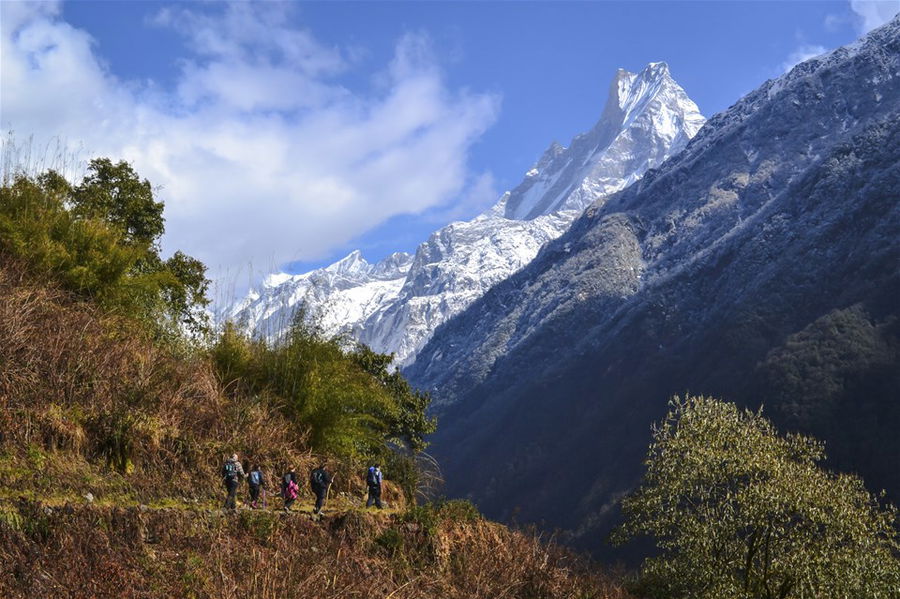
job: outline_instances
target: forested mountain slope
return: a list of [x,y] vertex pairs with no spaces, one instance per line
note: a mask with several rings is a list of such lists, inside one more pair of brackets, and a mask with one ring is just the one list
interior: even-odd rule
[[667,398],[678,392],[706,393],[764,408],[780,425],[809,432],[827,440],[832,467],[860,472],[870,485],[900,497],[900,441],[900,192],[900,19],[895,19],[857,43],[798,65],[783,77],[769,81],[708,122],[683,152],[603,204],[588,209],[566,234],[544,248],[534,261],[439,329],[406,373],[414,383],[433,392],[442,408],[442,427],[434,442],[452,493],[472,496],[489,514],[563,527],[589,546],[598,546],[616,510],[615,502],[636,480],[652,422],[662,416]]

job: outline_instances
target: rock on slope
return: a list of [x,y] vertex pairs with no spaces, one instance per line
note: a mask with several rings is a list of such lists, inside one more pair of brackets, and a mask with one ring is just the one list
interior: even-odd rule
[[250,330],[276,336],[290,320],[290,314],[301,305],[319,320],[327,334],[345,333],[383,353],[395,353],[399,364],[410,364],[435,328],[530,261],[544,243],[561,235],[586,206],[627,186],[682,148],[705,122],[694,103],[672,78],[665,63],[652,63],[637,75],[620,69],[611,83],[608,101],[599,122],[587,133],[576,137],[568,148],[553,143],[519,186],[504,195],[492,209],[470,221],[453,223],[433,233],[418,249],[414,257],[398,253],[373,266],[364,261],[358,251],[326,268],[300,275],[272,274],[260,290],[255,291],[229,311],[229,318],[245,323]]
[[569,530],[580,541],[598,549],[615,514],[615,501],[636,481],[649,438],[650,423],[664,415],[667,398],[676,393],[708,393],[751,405],[762,404],[785,428],[809,431],[827,439],[831,466],[859,471],[871,484],[900,498],[900,444],[895,433],[900,426],[900,45],[900,18],[855,44],[798,65],[788,74],[766,83],[708,122],[685,150],[629,188],[587,209],[564,235],[543,248],[536,259],[440,328],[405,373],[415,385],[435,391],[444,415],[432,449],[443,465],[450,495],[470,495],[492,516],[542,522]]

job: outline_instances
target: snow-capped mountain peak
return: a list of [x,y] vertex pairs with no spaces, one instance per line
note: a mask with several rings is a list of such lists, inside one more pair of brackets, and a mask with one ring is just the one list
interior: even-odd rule
[[553,143],[526,176],[525,180],[502,199],[504,216],[511,219],[525,220],[560,211],[572,210],[580,212],[599,197],[605,197],[632,183],[648,169],[659,165],[685,145],[697,132],[705,121],[697,106],[671,76],[666,62],[653,62],[638,74],[619,69],[610,84],[607,102],[601,117],[590,131],[576,137],[568,149]]
[[346,334],[384,353],[394,353],[398,364],[408,365],[440,325],[532,260],[542,245],[562,234],[586,207],[627,186],[683,148],[705,122],[696,105],[672,78],[666,63],[656,61],[637,74],[619,69],[609,87],[609,96],[600,120],[586,133],[576,136],[567,148],[553,141],[515,189],[505,193],[493,207],[470,221],[452,223],[433,233],[417,250],[414,256],[398,252],[372,266],[356,250],[328,267],[300,275],[271,275],[260,291],[254,291],[231,311],[231,317],[259,333],[275,337],[291,312],[302,305],[328,334]]

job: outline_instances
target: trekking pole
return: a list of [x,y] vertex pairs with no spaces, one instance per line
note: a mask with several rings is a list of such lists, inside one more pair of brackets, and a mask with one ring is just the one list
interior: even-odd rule
[[323,510],[327,503],[330,496],[330,490],[336,478],[336,474],[332,476],[331,481],[326,488],[326,493],[325,500],[323,503]]
[[263,509],[266,510],[267,508],[267,499],[266,490],[264,486],[261,490],[263,502]]

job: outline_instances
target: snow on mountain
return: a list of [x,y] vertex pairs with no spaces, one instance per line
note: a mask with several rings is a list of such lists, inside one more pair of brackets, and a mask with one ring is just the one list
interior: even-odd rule
[[319,324],[326,335],[344,334],[365,343],[377,351],[395,354],[398,365],[409,365],[439,325],[467,307],[492,287],[529,263],[545,243],[560,236],[586,207],[629,185],[682,149],[705,122],[696,105],[672,78],[666,64],[658,61],[637,74],[620,69],[611,82],[607,104],[600,119],[589,132],[576,136],[568,148],[553,142],[517,187],[503,195],[495,206],[470,221],[452,223],[433,233],[412,255],[397,253],[372,266],[356,251],[331,266],[300,275],[274,274],[227,313],[257,335],[278,336],[301,305]]
[[260,290],[252,289],[246,298],[227,312],[226,317],[246,326],[255,333],[271,338],[278,337],[290,323],[296,309],[303,307],[328,336],[343,334],[358,338],[360,333],[358,326],[383,305],[397,297],[412,263],[412,256],[402,252],[395,253],[375,264],[369,264],[357,249],[341,260],[327,267],[298,275],[279,273],[269,275],[264,281]]
[[695,104],[671,77],[666,62],[650,63],[639,75],[619,69],[610,86],[609,95],[602,117],[591,131],[576,137],[568,149],[553,143],[519,186],[499,203],[505,217],[512,219],[529,219],[556,211],[573,210],[579,213],[598,198],[607,196],[633,183],[649,169],[656,167],[687,144],[705,122]]
[[[803,62],[778,79],[767,82],[711,119],[681,153],[630,187],[590,207],[561,237],[546,244],[534,259],[439,328],[404,374],[415,387],[431,391],[442,422],[428,449],[441,465],[448,495],[471,498],[487,515],[561,529],[569,540],[599,551],[621,511],[613,507],[641,477],[651,426],[667,413],[669,397],[688,392],[720,397],[755,410],[762,405],[780,429],[815,435],[829,447],[829,463],[839,470],[860,473],[871,487],[900,497],[898,389],[900,378],[900,15],[859,42]],[[581,457],[576,468],[560,468],[575,456]]]

